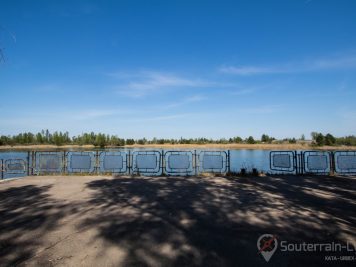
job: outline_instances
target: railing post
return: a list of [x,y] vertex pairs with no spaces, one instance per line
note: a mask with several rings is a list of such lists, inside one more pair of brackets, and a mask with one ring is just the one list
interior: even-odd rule
[[30,173],[30,153],[31,155],[30,151],[28,151],[27,156],[27,174],[29,177]]
[[99,167],[100,169],[99,162],[99,153],[97,149],[95,156],[96,157],[95,160],[95,166],[96,164],[95,169],[96,174],[100,175],[99,174]]
[[198,174],[198,169],[199,167],[197,163],[198,162],[197,159],[197,153],[195,149],[194,151],[194,164],[195,176],[199,175]]
[[293,159],[294,157],[294,167],[296,171],[296,175],[300,174],[299,173],[298,166],[298,157],[296,149],[293,154],[294,154]]
[[131,152],[132,151],[128,150],[127,162],[128,174],[129,176],[131,173]]
[[226,165],[227,163],[227,170],[229,174],[231,172],[230,161],[230,150],[228,150],[227,153],[227,160]]
[[31,170],[31,175],[34,175],[34,171],[36,167],[36,152],[34,151],[31,152],[32,156],[32,162],[31,167],[32,165]]
[[335,167],[334,152],[332,151],[329,152],[329,156],[330,158],[329,157],[330,164],[329,162],[330,166],[330,175],[334,175],[335,173]]
[[67,166],[67,155],[66,151],[63,151],[63,174],[66,174]]
[[164,175],[168,175],[164,172],[165,168],[165,162],[164,157],[165,159],[164,153],[164,149],[163,151],[162,149],[160,158],[161,164],[161,174],[162,176]]
[[304,162],[303,159],[303,155],[301,151],[299,154],[299,171],[301,175],[305,174],[303,172],[303,166]]
[[1,174],[1,178],[3,181],[4,177],[4,172],[3,159],[0,159],[1,169],[0,168]]

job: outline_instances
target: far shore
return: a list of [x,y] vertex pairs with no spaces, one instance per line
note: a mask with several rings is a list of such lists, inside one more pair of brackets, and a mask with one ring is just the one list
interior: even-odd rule
[[[139,144],[132,145],[128,145],[121,147],[115,147],[109,146],[105,147],[106,149],[115,148],[128,148],[132,149],[136,148],[173,149],[240,149],[263,150],[356,150],[356,146],[321,146],[323,147],[314,146],[304,143],[306,144],[157,144],[137,145]],[[77,149],[84,150],[99,149],[103,149],[92,145],[65,145],[61,146],[51,145],[17,145],[15,146],[0,146],[0,151],[33,150],[70,150]]]

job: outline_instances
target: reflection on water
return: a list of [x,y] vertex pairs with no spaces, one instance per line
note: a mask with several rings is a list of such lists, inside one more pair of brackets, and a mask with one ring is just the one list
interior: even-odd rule
[[241,168],[245,168],[251,172],[252,168],[257,168],[258,171],[262,171],[267,172],[269,171],[269,155],[270,151],[268,150],[230,150],[230,168],[232,172],[236,172],[240,170]]

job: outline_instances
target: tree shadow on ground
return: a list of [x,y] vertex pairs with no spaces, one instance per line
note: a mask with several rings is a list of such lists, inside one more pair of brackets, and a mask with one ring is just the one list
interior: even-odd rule
[[[52,199],[48,193],[52,185],[42,186],[27,185],[25,186],[15,187],[0,191],[0,260],[1,258],[0,266],[14,266],[34,256],[37,248],[41,245],[41,237],[47,232],[57,226],[57,221],[67,212],[69,207],[65,205],[59,204],[56,200]],[[26,235],[30,232],[34,233],[31,235]]]
[[[183,177],[163,177],[102,179],[88,183],[88,187],[94,191],[89,204],[97,208],[98,216],[85,219],[81,227],[96,227],[100,237],[125,250],[124,266],[236,266],[240,265],[253,266],[264,265],[265,261],[257,252],[257,240],[260,235],[267,233],[276,234],[279,240],[286,240],[292,242],[324,242],[331,241],[344,243],[351,238],[355,241],[355,183],[352,178],[326,177],[267,176],[253,178],[213,177],[209,178]],[[322,253],[283,253],[278,251],[268,265],[277,266],[283,265],[298,266],[303,264],[316,265],[325,263]]]

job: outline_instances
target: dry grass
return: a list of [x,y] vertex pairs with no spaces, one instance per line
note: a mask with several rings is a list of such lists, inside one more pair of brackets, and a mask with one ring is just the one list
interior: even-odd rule
[[[356,146],[332,146],[314,147],[308,144],[201,144],[203,145],[195,144],[160,144],[140,145],[136,144],[134,145],[126,145],[125,148],[135,148],[176,149],[242,149],[265,150],[356,150]],[[92,145],[66,145],[62,146],[50,145],[18,145],[16,146],[0,146],[0,150],[47,150],[58,149],[62,150],[73,149],[90,150],[96,147]]]
[[157,144],[158,145],[130,145],[124,147],[131,148],[177,148],[200,149],[243,149],[266,150],[304,150],[311,149],[316,150],[314,149],[323,150],[356,150],[356,146],[332,146],[314,147],[308,144],[201,144],[203,145],[197,144],[165,144],[161,145]]
[[76,145],[65,145],[61,146],[51,145],[19,145],[11,146],[8,145],[4,146],[0,146],[0,150],[50,150],[59,149],[63,150],[70,149],[91,149],[96,148],[92,145],[82,145],[84,146]]

